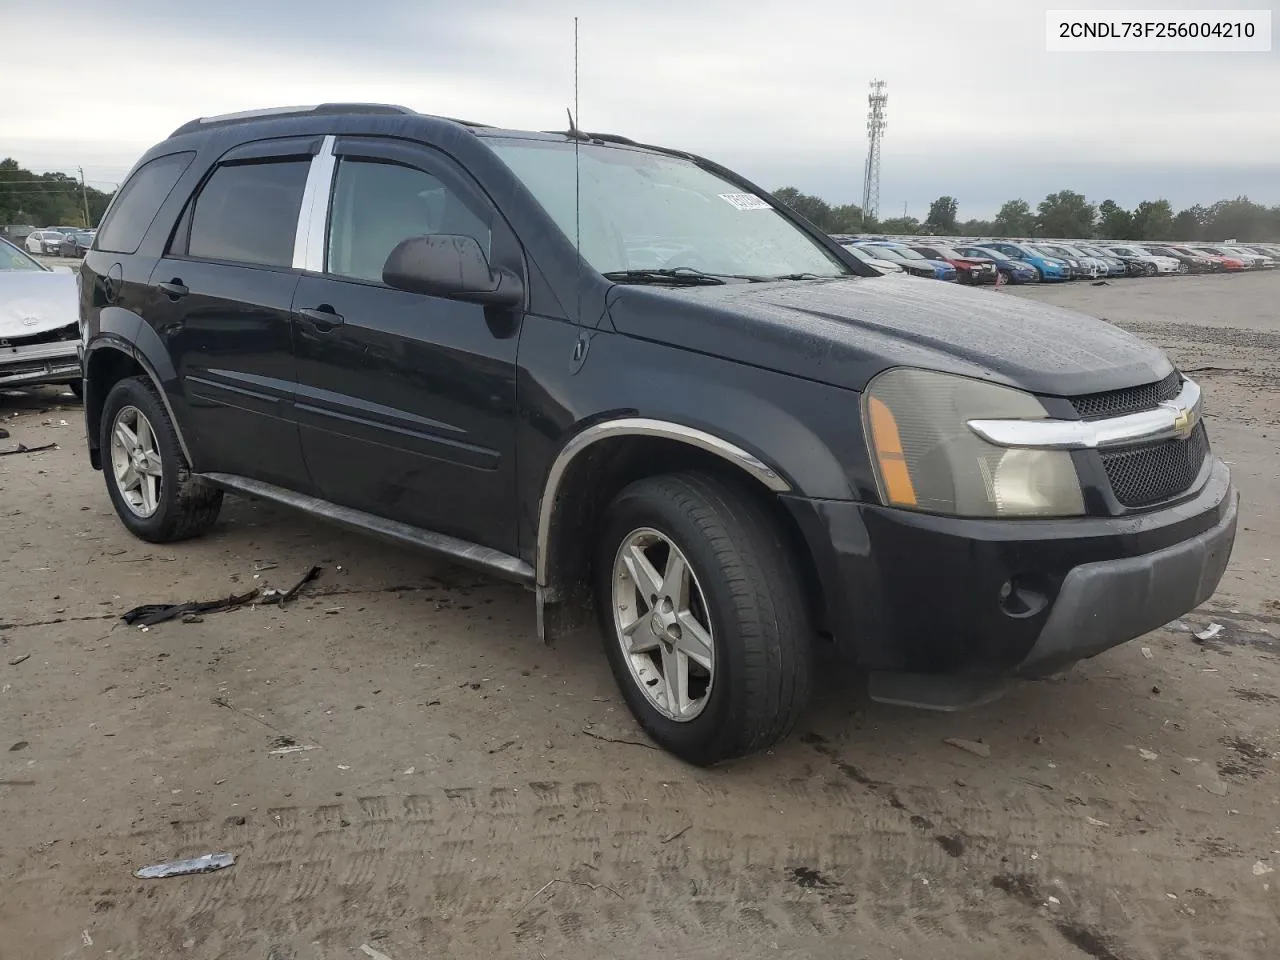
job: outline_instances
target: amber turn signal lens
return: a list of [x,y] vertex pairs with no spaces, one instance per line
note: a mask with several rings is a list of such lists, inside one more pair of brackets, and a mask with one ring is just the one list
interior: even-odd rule
[[904,454],[897,424],[888,406],[881,400],[871,396],[868,404],[873,445],[876,453],[886,497],[891,504],[907,506],[917,506],[917,499]]

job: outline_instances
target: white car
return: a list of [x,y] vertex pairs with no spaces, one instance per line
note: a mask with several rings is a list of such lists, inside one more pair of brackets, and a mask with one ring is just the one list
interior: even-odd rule
[[859,259],[871,266],[882,274],[901,274],[905,273],[904,267],[891,261],[875,257],[867,250],[852,244],[840,244],[843,248]]
[[73,272],[46,267],[7,241],[0,240],[0,389],[35,384],[67,384],[77,396],[81,394],[81,369],[78,349],[80,340],[77,279]]
[[64,234],[51,230],[40,230],[32,233],[26,239],[25,244],[27,253],[57,256],[65,239]]
[[1159,274],[1179,274],[1180,261],[1174,258],[1156,255],[1139,245],[1133,244],[1109,244],[1106,249],[1113,251],[1125,258],[1138,261],[1144,264],[1148,276]]

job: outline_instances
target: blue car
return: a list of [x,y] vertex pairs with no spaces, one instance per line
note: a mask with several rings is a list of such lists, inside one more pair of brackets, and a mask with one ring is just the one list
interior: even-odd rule
[[1015,284],[1039,282],[1039,274],[1036,268],[1027,263],[1013,258],[993,248],[977,246],[956,247],[958,252],[965,256],[986,257],[994,260],[1002,282]]
[[1039,252],[1027,245],[1006,241],[988,241],[974,246],[997,251],[1013,259],[1022,261],[1034,267],[1042,281],[1064,281],[1071,278],[1070,267],[1066,262]]
[[934,270],[934,279],[956,282],[957,278],[957,272],[954,266],[944,261],[932,260],[927,258],[904,244],[887,241],[871,241],[861,245],[870,248],[880,248],[890,250],[900,258],[930,265]]

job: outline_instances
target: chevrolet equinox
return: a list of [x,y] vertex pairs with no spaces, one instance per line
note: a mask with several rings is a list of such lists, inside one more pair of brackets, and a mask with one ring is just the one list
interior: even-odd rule
[[1234,545],[1238,501],[1226,465],[1210,452],[1198,388],[1160,350],[1107,323],[1022,299],[880,276],[758,187],[702,157],[605,134],[516,132],[379,105],[331,104],[190,121],[141,158],[116,197],[81,268],[81,353],[89,452],[123,524],[141,539],[166,543],[208,532],[226,491],[274,501],[525,583],[536,595],[538,633],[548,643],[595,611],[610,667],[632,712],[657,744],[703,765],[764,748],[789,733],[806,702],[822,645],[866,669],[875,699],[946,710],[990,699],[1012,678],[1049,675],[1172,620],[1212,595]]

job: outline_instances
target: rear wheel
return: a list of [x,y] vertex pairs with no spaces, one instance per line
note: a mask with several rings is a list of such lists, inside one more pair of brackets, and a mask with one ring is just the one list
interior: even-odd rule
[[811,682],[813,634],[808,606],[790,558],[790,546],[776,522],[750,497],[723,482],[696,472],[641,479],[624,489],[610,506],[596,561],[596,599],[607,657],[622,694],[641,726],[662,747],[692,764],[705,765],[764,749],[789,733],[807,702]]
[[108,491],[120,520],[135,536],[154,543],[171,542],[200,536],[215,524],[222,502],[222,491],[192,475],[177,438],[177,434],[157,393],[148,380],[138,377],[120,380],[106,396],[100,426],[100,446]]

